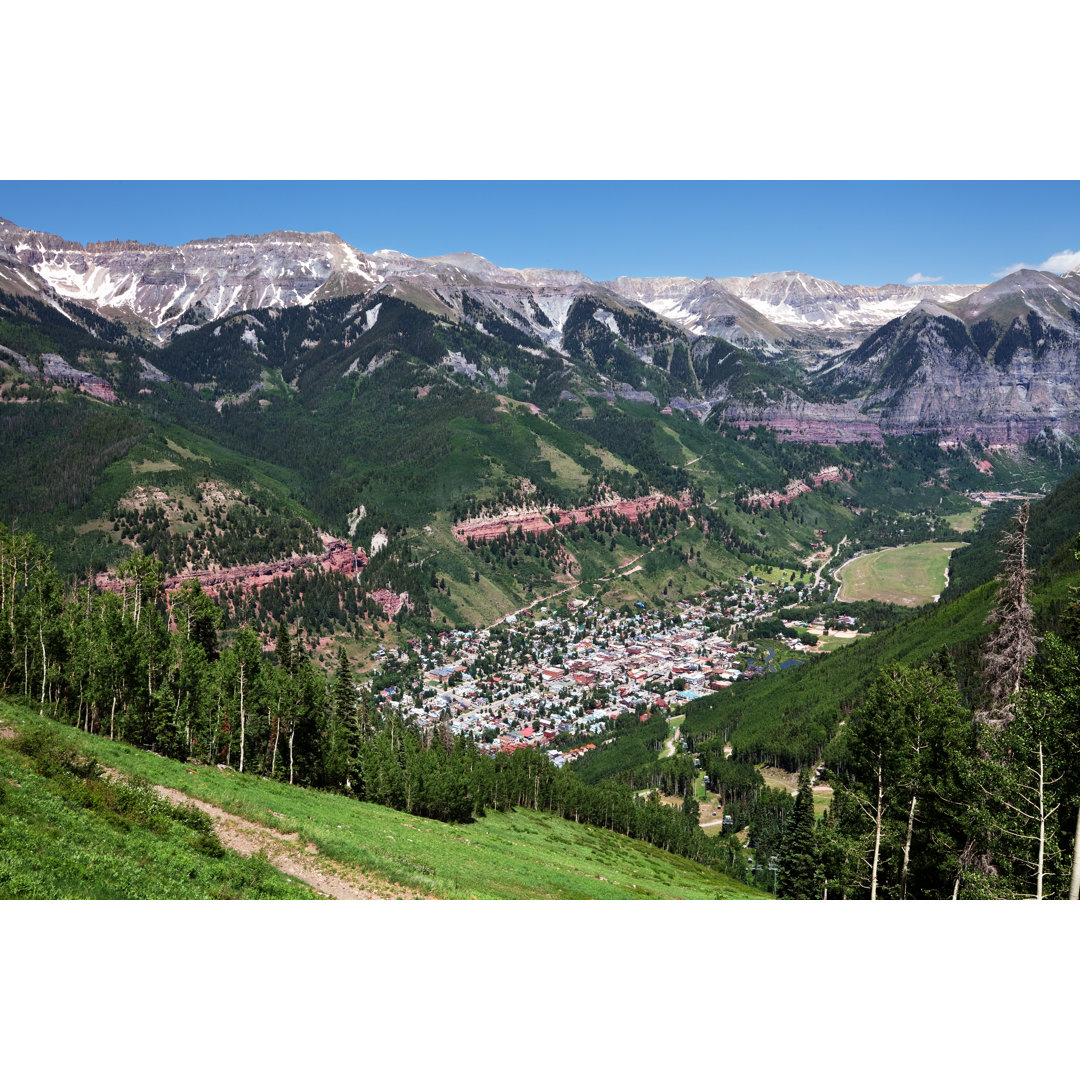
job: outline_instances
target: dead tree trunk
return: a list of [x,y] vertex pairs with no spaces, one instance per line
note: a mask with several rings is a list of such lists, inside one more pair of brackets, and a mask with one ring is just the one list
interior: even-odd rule
[[1080,808],[1078,808],[1074,842],[1071,878],[1069,896],[1070,900],[1080,900]]
[[875,821],[875,838],[871,880],[871,900],[877,900],[877,881],[883,818],[883,771],[880,753],[877,771],[877,801]]

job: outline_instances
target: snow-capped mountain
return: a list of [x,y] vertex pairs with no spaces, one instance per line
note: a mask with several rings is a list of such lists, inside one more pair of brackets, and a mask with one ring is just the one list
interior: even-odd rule
[[83,245],[49,234],[26,230],[0,219],[0,261],[8,264],[7,276],[19,278],[28,288],[45,289],[111,317],[133,317],[158,331],[175,329],[187,312],[199,322],[241,310],[309,303],[315,299],[368,291],[378,282],[378,271],[371,261],[332,233],[277,232],[258,237],[240,236],[193,241],[175,248],[116,241]]
[[[429,310],[452,312],[457,317],[477,322],[483,330],[483,315],[476,312],[476,305],[489,309],[493,314],[555,348],[561,348],[567,318],[575,301],[587,297],[608,298],[610,306],[626,306],[604,287],[576,271],[531,268],[519,269],[501,267],[474,253],[465,252],[410,260],[409,265],[397,264],[383,271],[384,290]],[[376,259],[386,253],[375,252]]]
[[908,312],[923,300],[945,303],[956,301],[980,289],[981,285],[932,284],[867,286],[841,284],[790,271],[719,279],[718,284],[775,323],[788,328],[821,331],[863,330],[880,326]]
[[380,291],[408,300],[426,310],[481,322],[483,318],[466,312],[467,298],[548,344],[559,347],[568,313],[576,300],[585,296],[607,297],[609,308],[628,304],[602,286],[574,271],[502,268],[471,252],[419,259],[391,249],[362,253],[332,233],[276,232],[259,236],[238,236],[194,241],[175,248],[116,241],[84,245],[47,233],[28,230],[0,218],[0,284],[12,291],[53,294],[76,302],[111,318],[133,319],[163,340],[188,326],[261,307],[282,308],[340,296]]
[[724,288],[721,283],[711,278],[701,280],[683,277],[638,278],[620,277],[604,284],[609,288],[625,298],[636,301],[675,323],[691,334],[718,336],[744,346],[770,348],[791,338],[791,334],[746,302]]
[[[193,383],[234,381],[245,393],[275,348],[254,310],[308,307],[302,349],[326,339],[334,349],[357,350],[342,359],[348,373],[378,362],[397,340],[382,321],[400,299],[430,314],[427,333],[456,323],[464,343],[457,351],[438,339],[450,366],[472,378],[502,371],[494,359],[486,368],[470,357],[488,340],[531,357],[523,384],[582,368],[617,392],[656,397],[645,385],[651,369],[661,371],[668,392],[681,394],[737,423],[765,422],[792,437],[826,440],[870,437],[871,432],[939,432],[993,442],[1024,441],[1045,429],[1080,430],[1080,266],[1063,276],[1026,268],[988,285],[847,286],[791,272],[722,279],[628,278],[599,283],[576,271],[502,267],[470,251],[420,258],[389,249],[364,254],[334,234],[285,232],[194,241],[174,248],[116,241],[83,245],[0,220],[0,291],[31,296],[63,311],[68,319],[93,321],[92,312],[167,343],[176,354],[176,377]],[[248,365],[243,350],[204,350],[195,331],[226,343],[236,336],[253,351]],[[794,368],[769,361],[795,341],[801,342]],[[311,305],[343,297],[350,300],[329,316]],[[203,323],[235,315],[237,325],[199,329]],[[274,354],[277,363],[305,365],[303,358]],[[235,373],[212,370],[214,358],[238,368]]]
[[[871,332],[925,303],[949,305],[968,299],[973,304],[990,304],[994,294],[976,285],[925,284],[876,286],[843,285],[792,271],[716,279],[623,277],[598,283],[573,270],[504,268],[470,252],[420,258],[392,250],[362,253],[332,233],[284,232],[193,241],[175,248],[116,241],[84,245],[0,220],[0,287],[67,298],[109,317],[130,321],[162,340],[201,322],[260,307],[282,308],[337,296],[379,292],[405,299],[430,312],[471,322],[483,329],[484,310],[546,344],[561,349],[567,320],[577,300],[598,301],[598,318],[647,313],[672,335],[717,336],[765,354],[782,350],[795,338],[828,333],[856,346]],[[1059,282],[1080,279],[1080,268],[1063,278],[1043,273],[1041,278]],[[654,328],[650,341],[665,336]]]

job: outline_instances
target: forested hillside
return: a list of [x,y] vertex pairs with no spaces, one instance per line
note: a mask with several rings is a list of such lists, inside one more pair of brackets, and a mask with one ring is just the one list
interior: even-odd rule
[[[723,778],[731,767],[721,756],[726,745],[734,762],[771,762],[802,773],[793,821],[779,830],[779,895],[791,898],[849,897],[896,898],[1076,897],[1080,878],[1080,790],[1075,779],[1080,723],[1080,538],[1074,534],[1049,553],[1047,540],[1070,530],[1076,503],[1075,487],[1029,513],[1026,503],[998,536],[997,579],[874,637],[779,676],[689,704],[683,725],[691,749],[704,754],[709,768]],[[836,790],[832,810],[814,827],[809,779],[813,764],[822,759]],[[1043,540],[1036,570],[1028,537],[1033,532]],[[759,801],[744,777],[740,788]]]

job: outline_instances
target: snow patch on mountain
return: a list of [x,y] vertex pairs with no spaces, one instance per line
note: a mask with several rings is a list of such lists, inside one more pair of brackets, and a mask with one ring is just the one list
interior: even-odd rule
[[844,285],[797,272],[785,272],[757,274],[753,277],[720,279],[719,284],[775,323],[794,328],[824,331],[877,327],[906,314],[923,299],[945,304],[961,299],[980,289],[980,285],[936,284],[867,286]]
[[664,297],[645,302],[645,306],[655,313],[676,323],[689,333],[699,336],[705,333],[698,315],[688,310],[679,299]]

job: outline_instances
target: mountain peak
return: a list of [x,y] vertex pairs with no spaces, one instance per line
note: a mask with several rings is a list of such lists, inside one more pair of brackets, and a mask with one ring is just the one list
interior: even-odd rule
[[434,264],[450,265],[471,273],[476,273],[486,276],[505,270],[482,256],[469,252],[460,252],[456,253],[429,257],[424,257],[422,261]]

